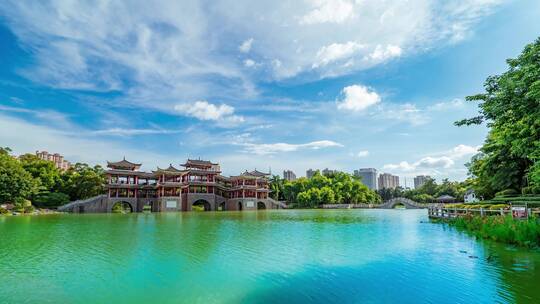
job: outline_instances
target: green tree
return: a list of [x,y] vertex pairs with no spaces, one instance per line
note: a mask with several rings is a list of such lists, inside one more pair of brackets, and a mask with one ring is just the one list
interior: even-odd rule
[[381,200],[377,193],[369,189],[357,178],[355,178],[349,174],[341,172],[334,173],[327,175],[322,175],[317,171],[311,179],[300,178],[293,182],[285,182],[283,188],[284,198],[291,203],[296,204],[300,207],[316,207],[321,204],[342,203],[379,203]]
[[9,155],[0,153],[0,203],[16,203],[21,202],[30,197],[37,192],[39,184],[36,180],[33,179],[31,174],[26,171],[18,160]]
[[33,178],[38,180],[44,191],[48,191],[51,192],[56,190],[59,188],[61,181],[61,173],[59,169],[55,166],[53,162],[40,159],[36,156],[31,154],[26,154],[19,157],[19,161],[20,161],[24,169],[31,174]]
[[421,193],[422,194],[417,194],[412,197],[411,199],[419,203],[435,203],[435,198],[429,194]]
[[58,192],[44,192],[39,194],[38,194],[34,197],[33,204],[38,207],[43,208],[52,208],[60,206],[66,204],[70,202],[70,197],[66,194]]
[[91,197],[105,193],[104,192],[104,186],[106,181],[105,177],[105,173],[101,166],[97,166],[91,167],[86,164],[81,163],[77,163],[65,172],[62,176],[62,181],[60,189],[60,192],[67,194],[72,201]]
[[477,179],[474,185],[476,191],[489,198],[497,192],[507,189],[520,190],[527,186],[540,187],[540,137],[540,38],[533,43],[527,45],[517,59],[507,59],[508,71],[500,75],[488,77],[484,84],[485,92],[480,94],[467,97],[467,100],[479,102],[479,116],[455,122],[457,126],[487,123],[489,132],[484,144],[480,150],[480,154],[474,157],[468,167],[471,175]]
[[277,175],[273,175],[270,179],[270,191],[271,189],[270,197],[276,200],[283,200],[284,198],[284,188],[285,180],[281,178],[281,177]]
[[419,192],[427,194],[431,196],[435,196],[437,194],[438,190],[438,186],[436,182],[433,178],[428,178],[422,185],[419,189]]
[[323,186],[320,191],[320,195],[322,203],[327,204],[331,204],[335,203],[335,198],[334,191],[328,186]]
[[299,207],[306,207],[310,205],[311,201],[310,195],[309,195],[307,191],[299,192],[295,200]]
[[8,147],[0,147],[0,154],[7,155],[8,155],[13,151]]

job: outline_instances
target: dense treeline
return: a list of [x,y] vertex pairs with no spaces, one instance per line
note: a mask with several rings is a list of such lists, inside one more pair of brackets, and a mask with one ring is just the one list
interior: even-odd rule
[[462,202],[464,199],[465,192],[470,188],[473,182],[469,179],[463,182],[450,181],[447,179],[443,179],[441,184],[439,184],[433,179],[429,178],[422,186],[417,189],[404,189],[400,187],[393,189],[380,189],[376,191],[381,197],[383,202],[396,197],[405,197],[420,203],[435,203],[437,197],[444,195],[449,195],[454,197],[458,201]]
[[487,123],[489,132],[479,154],[474,157],[468,165],[469,171],[473,178],[473,187],[479,195],[489,198],[495,196],[498,192],[507,193],[540,194],[540,38],[533,43],[526,46],[521,54],[515,59],[507,59],[509,70],[501,75],[488,77],[484,84],[485,92],[480,94],[467,97],[467,100],[479,102],[479,116],[455,122],[457,126]]
[[291,182],[283,180],[278,176],[273,176],[271,180],[271,195],[274,199],[285,200],[294,205],[302,208],[317,207],[322,204],[340,204],[363,203],[380,203],[381,199],[376,193],[360,182],[360,180],[349,174],[340,172],[322,176],[318,170],[313,177],[309,179],[303,177]]
[[15,205],[18,210],[27,211],[32,210],[32,205],[44,208],[53,208],[67,203],[71,201],[95,196],[104,192],[105,175],[103,169],[99,166],[91,167],[86,164],[78,163],[66,171],[61,171],[55,167],[53,162],[42,160],[31,154],[26,154],[16,158],[10,155],[11,150],[7,148],[0,148],[0,204],[10,203]]

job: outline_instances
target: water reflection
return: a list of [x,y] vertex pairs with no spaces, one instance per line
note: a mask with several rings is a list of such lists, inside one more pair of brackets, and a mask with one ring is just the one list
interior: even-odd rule
[[14,217],[0,219],[0,294],[9,302],[39,302],[45,299],[55,302],[86,303],[91,302],[172,303],[183,302],[198,303],[262,303],[266,302],[311,303],[345,302],[454,303],[540,303],[540,289],[535,287],[540,280],[540,253],[479,240],[444,225],[429,223],[425,210],[289,210],[285,211],[182,213],[114,215],[57,215],[38,217]]

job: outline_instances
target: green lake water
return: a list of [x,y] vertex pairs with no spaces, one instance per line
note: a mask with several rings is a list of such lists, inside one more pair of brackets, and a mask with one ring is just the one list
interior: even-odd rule
[[0,303],[330,303],[540,303],[540,252],[479,240],[442,224],[429,223],[426,210],[281,210],[277,211],[138,214],[97,214],[0,217]]

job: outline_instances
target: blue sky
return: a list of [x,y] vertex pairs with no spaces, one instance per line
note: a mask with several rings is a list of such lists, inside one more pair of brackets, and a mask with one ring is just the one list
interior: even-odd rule
[[457,128],[452,122],[475,115],[476,105],[464,101],[465,96],[481,92],[484,78],[505,71],[505,58],[514,57],[540,34],[540,1],[467,0],[435,1],[306,0],[302,1],[157,1],[151,4],[146,1],[47,2],[2,1],[0,7],[0,145],[11,147],[17,154],[42,150],[64,154],[68,160],[100,164],[125,157],[142,163],[147,170],[192,158],[210,159],[221,163],[225,174],[236,174],[246,169],[272,170],[274,174],[290,168],[302,177],[308,168],[332,168],[350,172],[363,166],[407,177],[427,173],[438,178],[465,179],[467,172],[464,166],[485,138],[486,127]]

